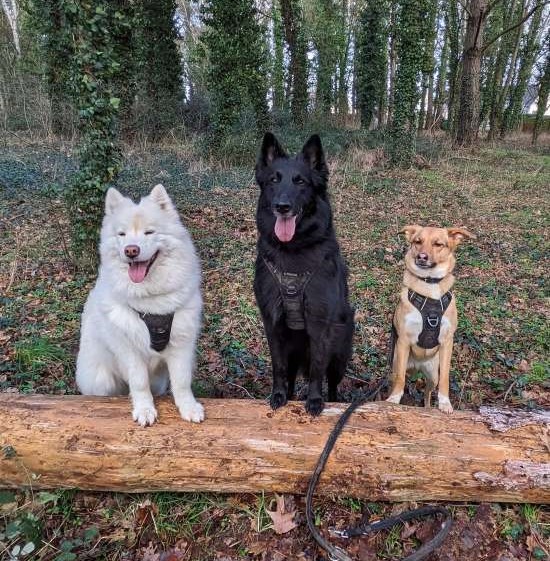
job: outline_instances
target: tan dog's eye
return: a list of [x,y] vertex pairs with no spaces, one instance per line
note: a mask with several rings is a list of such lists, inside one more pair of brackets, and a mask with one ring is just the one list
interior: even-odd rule
[[444,247],[445,244],[444,244],[440,242],[436,242],[433,244],[437,247]]
[[421,244],[422,243],[421,240],[417,239],[412,242],[417,245]]

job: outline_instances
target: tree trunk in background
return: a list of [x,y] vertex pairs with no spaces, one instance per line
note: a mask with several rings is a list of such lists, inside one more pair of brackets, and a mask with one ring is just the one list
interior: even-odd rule
[[[506,63],[509,57],[511,47],[507,36],[502,36],[500,39],[494,65],[488,93],[489,113],[489,124],[488,139],[491,140],[495,137],[502,112],[502,106],[503,102],[502,93],[502,84]],[[507,23],[509,15],[514,11],[515,0],[512,1],[509,7],[502,5],[497,6],[495,10],[499,12],[499,26],[495,27],[494,33],[501,33],[504,29]]]
[[449,44],[449,72],[448,79],[449,85],[448,108],[447,115],[448,129],[454,138],[456,128],[456,109],[460,86],[459,80],[460,60],[461,55],[460,48],[460,21],[458,9],[458,0],[449,0],[446,15],[446,26],[448,30]]
[[441,120],[443,115],[443,108],[446,96],[445,91],[445,86],[447,78],[447,69],[449,58],[449,36],[448,21],[446,18],[444,41],[442,48],[440,59],[439,68],[435,90],[435,96],[432,122],[430,126],[438,124]]
[[529,79],[532,74],[533,66],[540,48],[540,44],[538,38],[543,11],[541,6],[534,14],[520,57],[520,64],[516,81],[510,96],[510,100],[508,106],[505,111],[503,121],[503,127],[501,133],[503,135],[518,128],[520,121],[522,112],[523,100],[527,87]]
[[284,48],[283,25],[280,10],[277,4],[277,0],[273,0],[272,9],[274,44],[274,53],[272,73],[273,91],[273,107],[275,111],[282,112],[285,107],[285,91],[284,84],[285,80],[284,63]]
[[[516,69],[516,63],[521,36],[522,26],[520,25],[513,33],[509,33],[501,37],[501,49],[499,49],[499,56],[502,49],[503,55],[500,59],[500,65],[498,69],[500,81],[495,84],[495,89],[494,104],[491,110],[490,128],[488,136],[489,140],[494,138],[502,131],[504,109],[510,88]],[[504,11],[504,18],[502,24],[503,30],[509,26],[509,22],[516,20],[520,20],[523,14],[523,1],[516,7],[513,1],[507,10]],[[508,69],[504,83],[502,83],[503,75],[506,68]]]
[[[138,0],[136,8],[137,16],[137,23],[132,31],[136,36],[136,44],[139,106],[138,114],[139,126],[144,134],[155,139],[160,138],[173,127],[178,125],[181,118],[181,108],[184,96],[182,88],[180,54],[176,43],[177,35],[174,23],[174,17],[176,6],[175,0]],[[132,96],[132,87],[125,95]]]
[[417,130],[417,114],[416,110],[419,94],[417,86],[418,79],[423,69],[425,60],[425,38],[430,31],[428,27],[429,23],[426,14],[430,8],[431,0],[402,0],[399,7],[396,30],[398,45],[398,64],[395,85],[394,112],[387,145],[390,160],[393,165],[409,166],[414,155]]
[[307,41],[304,30],[302,10],[297,0],[280,0],[285,38],[288,46],[290,58],[289,64],[290,102],[291,111],[294,122],[299,126],[303,125],[307,110],[308,93],[307,88],[308,63],[307,58]]
[[432,72],[429,76],[428,83],[426,117],[424,125],[424,129],[429,129],[432,127],[434,116],[434,77]]
[[386,89],[387,63],[388,24],[386,15],[388,6],[385,1],[369,2],[363,10],[360,17],[357,35],[356,50],[356,58],[358,70],[358,94],[362,128],[370,129],[377,107],[380,114]]
[[456,146],[469,146],[477,140],[479,127],[480,105],[480,78],[482,47],[482,38],[487,16],[487,0],[470,0],[463,54],[462,73],[460,84],[460,93],[455,141]]
[[397,3],[395,0],[391,0],[390,7],[389,39],[389,58],[388,62],[389,68],[389,79],[388,100],[387,119],[386,123],[389,127],[393,121],[394,99],[395,91],[396,59],[396,46],[395,33],[396,21]]
[[433,76],[435,68],[434,53],[436,45],[438,30],[438,22],[436,25],[436,20],[438,4],[437,2],[432,1],[425,15],[424,32],[422,39],[423,54],[421,108],[419,114],[418,129],[423,130],[426,126],[426,121],[432,117],[428,115],[432,111],[433,103]]
[[545,112],[548,105],[548,101],[550,92],[550,31],[547,32],[544,42],[546,53],[546,57],[539,75],[540,75],[538,89],[537,109],[533,131],[532,142],[535,146],[537,144],[538,136],[542,127]]

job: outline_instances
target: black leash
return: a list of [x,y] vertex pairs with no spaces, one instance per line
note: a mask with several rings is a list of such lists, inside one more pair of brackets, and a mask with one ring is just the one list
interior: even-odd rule
[[[332,430],[321,454],[309,483],[306,498],[306,517],[309,530],[319,546],[330,555],[330,561],[353,561],[343,549],[332,545],[324,539],[315,526],[313,512],[313,497],[318,481],[337,439],[353,412],[360,406],[371,399],[382,390],[386,382],[384,380],[365,396],[352,402],[340,417]],[[430,506],[415,509],[384,519],[368,524],[368,512],[362,522],[357,526],[333,533],[342,538],[349,538],[371,534],[377,531],[390,528],[400,523],[413,519],[439,514],[443,516],[441,528],[435,536],[410,555],[400,561],[422,561],[442,543],[448,534],[452,525],[452,519],[450,513],[445,508],[438,506],[434,507]]]

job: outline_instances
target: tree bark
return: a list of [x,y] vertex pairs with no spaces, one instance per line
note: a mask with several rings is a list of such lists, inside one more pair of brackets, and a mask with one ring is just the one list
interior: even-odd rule
[[[200,426],[182,421],[171,399],[158,399],[159,420],[154,426],[144,429],[132,422],[127,398],[111,398],[1,394],[0,401],[1,432],[0,437],[0,487],[65,488],[135,492],[168,490],[179,491],[250,492],[268,491],[303,493],[331,429],[346,405],[329,403],[321,416],[314,419],[304,412],[303,404],[293,402],[274,413],[264,401],[203,399],[207,418]],[[436,410],[371,403],[359,408],[341,433],[320,481],[319,493],[360,497],[372,500],[419,501],[435,500],[550,503],[549,412],[518,412],[486,408],[481,414],[460,411],[449,417]]]
[[487,15],[487,0],[470,0],[463,55],[462,71],[458,115],[455,143],[460,146],[467,146],[472,144],[478,137],[480,106],[480,78],[483,32]]
[[283,23],[285,39],[287,43],[289,51],[289,71],[290,77],[289,82],[290,88],[289,95],[291,112],[295,123],[299,125],[303,124],[307,110],[307,77],[308,73],[307,62],[307,41],[305,40],[303,26],[303,15],[299,4],[294,0],[280,0],[281,11]]

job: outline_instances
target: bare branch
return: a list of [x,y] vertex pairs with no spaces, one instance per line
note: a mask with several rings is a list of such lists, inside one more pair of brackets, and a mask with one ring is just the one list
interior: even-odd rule
[[537,9],[541,9],[546,5],[550,3],[550,0],[543,0],[542,2],[538,3],[517,22],[505,30],[498,34],[480,48],[482,53],[502,36],[517,28],[529,19]]

